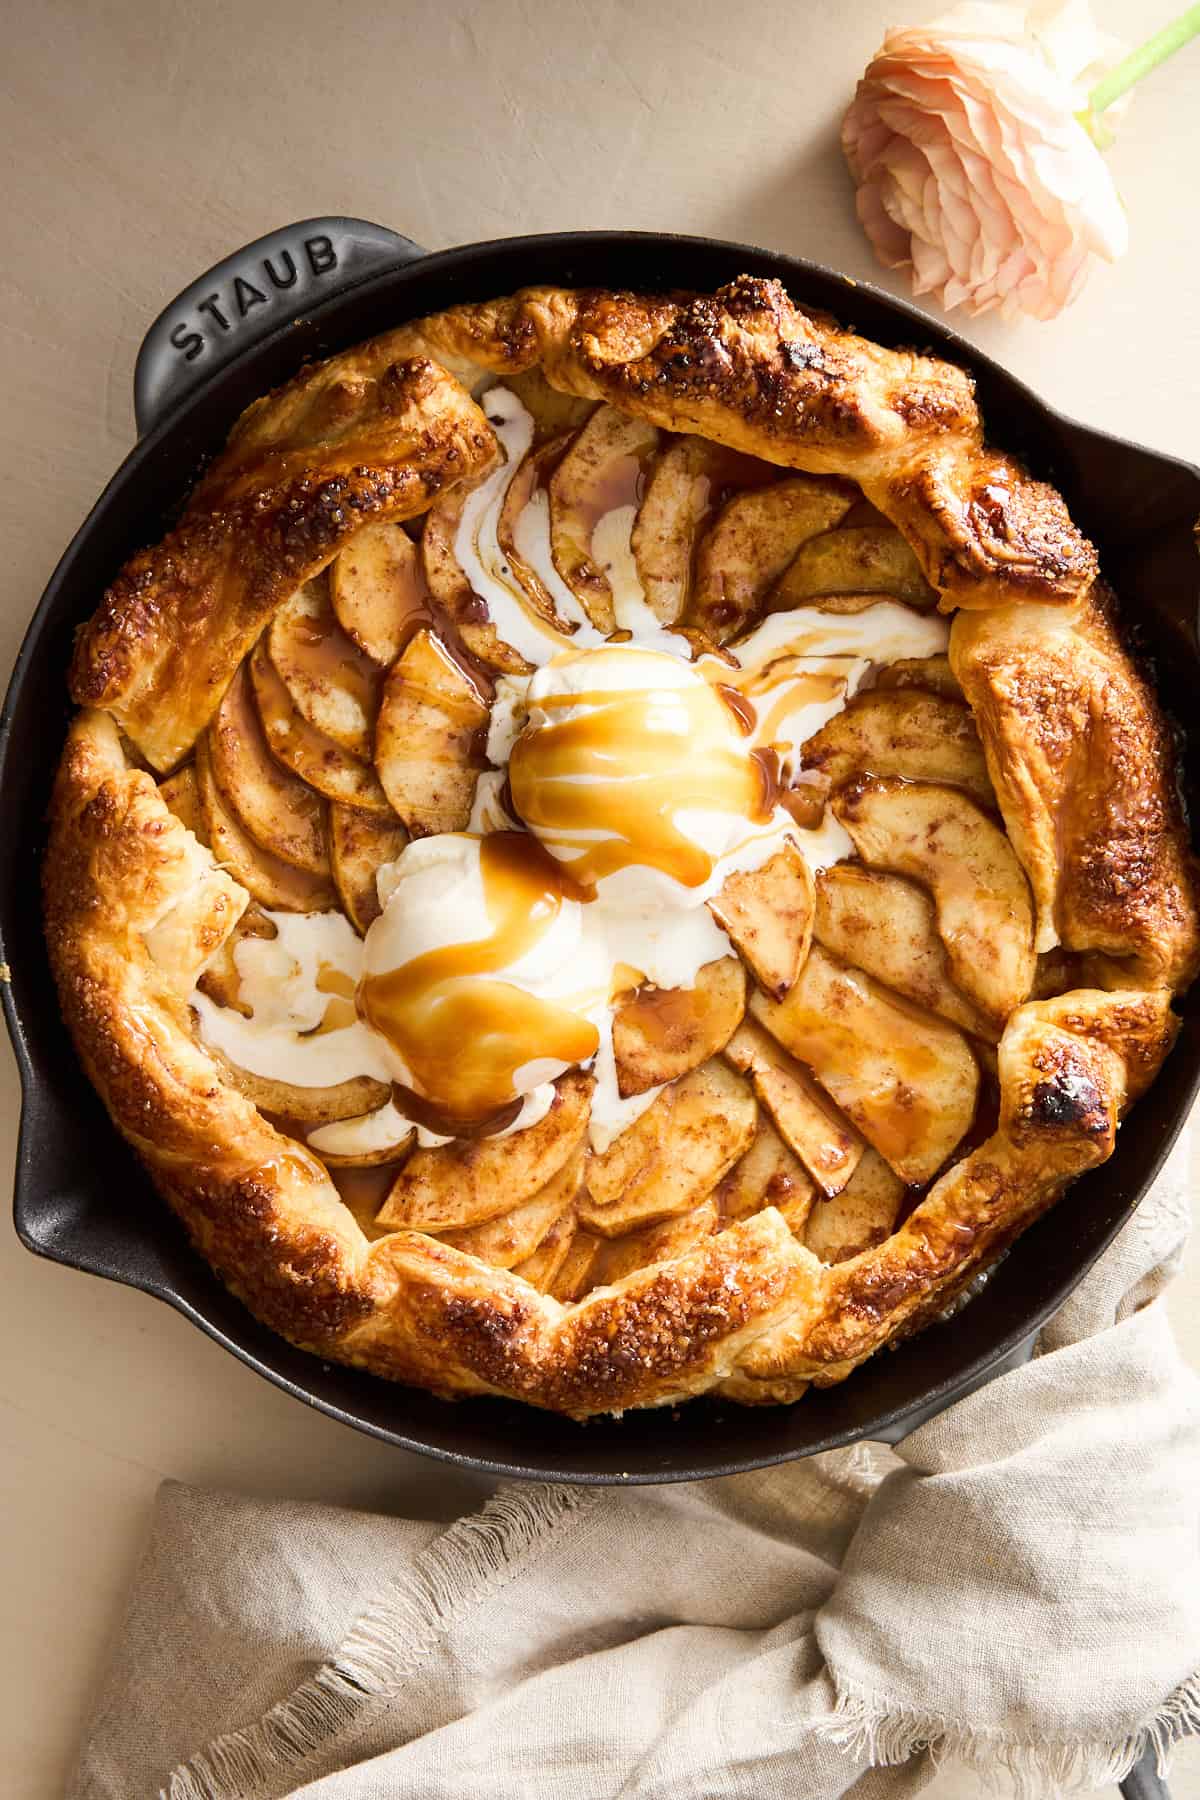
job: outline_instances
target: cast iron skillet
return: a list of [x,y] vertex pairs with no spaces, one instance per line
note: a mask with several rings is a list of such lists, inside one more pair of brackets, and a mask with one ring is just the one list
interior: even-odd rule
[[[495,1474],[597,1483],[654,1483],[734,1473],[864,1438],[894,1440],[1024,1355],[1032,1338],[1119,1229],[1159,1169],[1200,1084],[1200,988],[1183,1002],[1184,1030],[1161,1075],[1121,1133],[1113,1159],[1083,1179],[1023,1238],[963,1314],[872,1360],[848,1381],[787,1408],[746,1409],[707,1401],[581,1425],[503,1401],[449,1403],[299,1352],[257,1323],[195,1253],[131,1153],[116,1136],[79,1066],[61,1021],[42,940],[36,875],[48,795],[69,711],[64,681],[74,628],[93,611],[104,585],[133,550],[159,538],[242,407],[314,358],[343,348],[415,315],[534,283],[710,289],[745,270],[782,279],[799,304],[821,307],[880,342],[933,347],[974,371],[990,436],[1061,487],[1080,525],[1100,543],[1104,564],[1175,716],[1186,719],[1200,685],[1194,523],[1200,512],[1200,470],[1063,420],[1003,370],[917,310],[818,266],[727,242],[652,234],[582,233],[504,240],[427,255],[409,240],[361,221],[323,218],[288,227],[239,251],[186,290],[150,329],[138,361],[135,388],[139,442],[72,541],[25,636],[0,721],[0,819],[8,852],[0,864],[0,953],[12,974],[0,989],[24,1089],[15,1189],[15,1226],[30,1251],[160,1296],[275,1384],[333,1417],[408,1449]],[[1197,793],[1198,764],[1190,746],[1184,782]]]

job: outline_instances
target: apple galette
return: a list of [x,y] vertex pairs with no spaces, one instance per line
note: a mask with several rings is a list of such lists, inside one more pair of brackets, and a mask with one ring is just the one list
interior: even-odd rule
[[1171,1002],[1198,967],[1196,879],[1175,797],[1172,738],[1123,644],[1093,553],[1055,492],[985,443],[969,377],[951,364],[867,342],[797,308],[777,283],[744,277],[715,295],[658,297],[545,289],[443,312],[310,368],[245,413],[169,535],[124,568],[77,641],[70,688],[78,704],[57,783],[44,881],[48,940],[66,1017],[90,1078],[201,1251],[259,1317],[303,1348],[445,1394],[502,1394],[581,1417],[715,1392],[739,1401],[790,1401],[942,1313],[1073,1178],[1111,1155],[1120,1118],[1153,1077],[1176,1031]]

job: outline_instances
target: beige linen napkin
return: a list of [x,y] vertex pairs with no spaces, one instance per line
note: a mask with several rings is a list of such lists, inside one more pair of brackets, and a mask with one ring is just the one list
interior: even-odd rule
[[1186,1230],[1185,1151],[1045,1334],[1036,1360],[963,1400],[891,1451],[865,1445],[749,1476],[667,1489],[622,1491],[512,1485],[452,1528],[308,1505],[259,1503],[167,1483],[71,1793],[75,1799],[302,1800],[605,1800],[617,1796],[815,1800],[852,1792],[860,1800],[917,1793],[939,1753],[956,1752],[989,1774],[1005,1768],[1025,1794],[1098,1787],[1121,1776],[1144,1749],[1200,1728],[1200,1385],[1179,1361],[1160,1298]]

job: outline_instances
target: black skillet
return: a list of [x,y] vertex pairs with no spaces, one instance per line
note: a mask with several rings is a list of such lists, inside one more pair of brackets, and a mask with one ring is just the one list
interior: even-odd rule
[[[1121,1133],[1114,1158],[1076,1184],[1058,1206],[1024,1236],[968,1309],[793,1408],[746,1409],[710,1402],[581,1425],[500,1400],[448,1403],[297,1351],[257,1323],[194,1252],[84,1079],[59,1014],[41,935],[36,870],[51,779],[69,712],[64,680],[75,626],[92,612],[104,585],[133,550],[159,538],[242,407],[314,358],[342,349],[415,315],[533,283],[711,289],[744,270],[781,278],[799,304],[820,307],[884,344],[930,347],[973,370],[991,437],[1061,487],[1079,523],[1094,538],[1168,707],[1186,725],[1200,685],[1197,607],[1200,579],[1191,530],[1200,512],[1200,470],[1062,419],[1002,369],[933,320],[883,293],[811,264],[735,244],[658,234],[572,233],[506,240],[427,255],[404,237],[351,219],[318,219],[283,229],[233,255],[186,290],[149,330],[134,379],[139,440],[65,553],[25,637],[0,721],[0,803],[7,854],[0,863],[0,953],[12,974],[0,987],[24,1090],[15,1190],[15,1226],[30,1251],[160,1296],[275,1384],[333,1417],[400,1446],[494,1474],[595,1483],[656,1483],[740,1472],[866,1438],[893,1441],[1026,1354],[1032,1338],[1120,1228],[1157,1173],[1200,1085],[1200,989],[1183,1001],[1184,1029],[1161,1075]],[[1194,795],[1200,768],[1189,747],[1184,782]]]

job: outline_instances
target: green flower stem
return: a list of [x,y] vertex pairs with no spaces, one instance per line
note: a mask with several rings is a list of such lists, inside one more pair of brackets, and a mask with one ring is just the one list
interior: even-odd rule
[[1100,114],[1134,85],[1200,33],[1200,3],[1190,7],[1135,50],[1095,85],[1088,96],[1087,111],[1094,116]]

